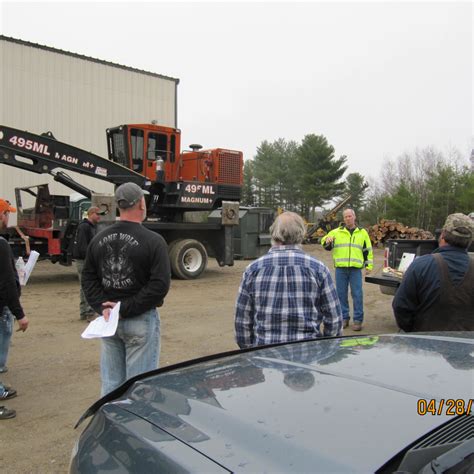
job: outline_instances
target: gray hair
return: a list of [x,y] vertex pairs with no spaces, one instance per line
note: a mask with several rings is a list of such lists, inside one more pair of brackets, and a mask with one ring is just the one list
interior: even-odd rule
[[306,232],[306,227],[303,219],[297,214],[293,212],[284,212],[276,218],[270,229],[272,244],[291,245],[297,245],[303,242]]
[[449,245],[463,249],[467,249],[470,245],[472,241],[472,237],[468,235],[463,237],[452,233],[445,229],[442,232],[441,236]]
[[356,216],[356,214],[353,208],[347,207],[349,208],[345,208],[342,213],[343,216],[346,211],[351,211],[355,218]]

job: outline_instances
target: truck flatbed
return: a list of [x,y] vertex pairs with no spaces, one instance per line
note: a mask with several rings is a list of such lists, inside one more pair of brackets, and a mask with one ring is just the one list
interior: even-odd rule
[[387,275],[383,275],[382,273],[378,273],[374,275],[368,275],[364,278],[366,282],[380,285],[393,288],[397,289],[400,284],[402,279],[398,279]]

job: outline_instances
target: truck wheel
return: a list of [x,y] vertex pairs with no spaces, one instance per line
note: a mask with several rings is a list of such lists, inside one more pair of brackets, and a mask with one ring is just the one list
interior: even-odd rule
[[169,254],[171,267],[174,276],[180,279],[195,279],[204,271],[207,266],[207,261],[208,259],[206,249],[199,241],[191,239],[185,239],[172,243]]
[[168,253],[171,259],[171,254],[175,245],[181,241],[182,240],[176,239],[178,240],[173,240],[172,242],[168,243]]

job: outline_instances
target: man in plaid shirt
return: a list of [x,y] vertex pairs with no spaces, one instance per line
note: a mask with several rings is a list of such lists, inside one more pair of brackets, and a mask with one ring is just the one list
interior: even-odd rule
[[279,215],[271,227],[272,247],[268,253],[249,265],[244,273],[237,298],[235,320],[236,341],[240,348],[312,338],[320,336],[337,336],[342,334],[342,312],[334,284],[328,268],[321,262],[303,252],[300,247],[305,235],[305,224],[300,216],[291,212],[285,212]]

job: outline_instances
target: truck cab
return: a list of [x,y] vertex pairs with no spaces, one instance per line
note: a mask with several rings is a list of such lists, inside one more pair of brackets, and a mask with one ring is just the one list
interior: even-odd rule
[[219,148],[203,150],[200,145],[190,145],[191,150],[181,152],[181,130],[153,124],[132,124],[107,129],[108,156],[110,160],[144,176],[150,184],[149,188],[150,194],[148,206],[150,216],[168,220],[182,220],[182,213],[186,211],[210,210],[220,207],[224,201],[240,201],[243,180],[243,152]]
[[156,181],[157,163],[161,161],[164,165],[164,180],[172,181],[177,175],[178,162],[176,158],[179,156],[181,133],[179,129],[149,124],[139,124],[135,125],[124,125],[106,130],[109,159],[143,175],[151,181]]
[[[384,272],[384,269],[390,268],[396,270],[398,269],[404,253],[414,254],[416,258],[433,252],[438,246],[438,239],[419,240],[397,239],[391,239],[387,241],[384,253],[384,262],[383,267],[377,273],[365,276],[365,281],[369,283],[378,284],[381,292],[388,295],[394,296],[402,280],[402,275],[398,275],[388,272]],[[467,251],[474,257],[474,240]],[[439,231],[435,234],[439,235]]]

